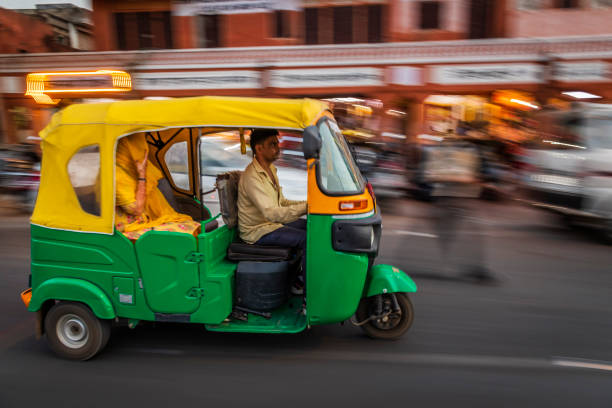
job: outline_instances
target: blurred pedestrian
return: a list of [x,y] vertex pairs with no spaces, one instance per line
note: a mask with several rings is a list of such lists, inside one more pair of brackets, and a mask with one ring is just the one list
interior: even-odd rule
[[[433,187],[432,191],[434,219],[445,274],[461,273],[462,276],[482,282],[492,280],[492,276],[485,264],[485,246],[482,221],[478,216],[477,201],[481,192],[481,179],[480,175],[481,159],[477,148],[466,140],[450,137],[441,144],[427,149],[425,160],[425,178]],[[462,260],[452,256],[454,250],[462,256]],[[455,249],[461,248],[462,252]]]

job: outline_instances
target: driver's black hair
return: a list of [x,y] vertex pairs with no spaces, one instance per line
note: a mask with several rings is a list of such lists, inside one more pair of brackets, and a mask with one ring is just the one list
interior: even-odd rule
[[256,145],[263,144],[266,139],[273,136],[278,136],[279,132],[275,129],[254,129],[251,134],[250,139],[250,147],[254,156],[256,151],[255,148]]

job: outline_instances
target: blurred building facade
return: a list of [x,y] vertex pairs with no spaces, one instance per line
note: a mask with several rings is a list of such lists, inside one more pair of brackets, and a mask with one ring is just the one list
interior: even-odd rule
[[43,21],[48,25],[52,27],[55,38],[55,41],[73,50],[84,50],[86,51],[94,49],[93,36],[91,21],[91,11],[74,5],[69,3],[58,3],[56,4],[39,4],[33,9],[19,9],[13,10],[22,14],[28,15]]
[[[567,16],[594,13],[610,15],[612,8],[606,1],[445,0],[435,1],[389,0],[352,1],[288,0],[143,1],[93,0],[92,20],[96,52],[22,56],[10,55],[0,56],[0,85],[6,112],[17,108],[32,111],[31,132],[37,132],[59,106],[38,105],[23,95],[25,73],[39,71],[72,71],[111,68],[129,71],[133,79],[133,91],[114,98],[174,97],[200,95],[226,95],[357,99],[376,102],[373,106],[383,106],[379,123],[380,133],[409,138],[433,127],[427,122],[443,123],[442,128],[457,120],[483,120],[485,114],[520,120],[522,114],[552,100],[570,101],[562,92],[576,90],[595,93],[605,101],[612,101],[612,36],[603,25],[593,34],[591,25],[548,36],[545,22],[563,13]],[[95,98],[85,93],[63,103]],[[543,21],[538,28],[524,22],[537,18]],[[565,37],[581,30],[590,35]],[[10,134],[4,141],[17,141]]]
[[27,15],[11,10],[0,8],[0,54],[13,54],[36,53],[64,51],[68,51],[71,49],[56,37],[52,26],[36,17]]
[[612,1],[608,0],[517,0],[508,10],[506,26],[507,37],[546,37],[595,35],[612,34]]
[[97,50],[169,48],[200,48],[367,43],[444,40],[503,37],[505,33],[506,0],[450,0],[428,1],[384,0],[347,1],[297,0],[172,1],[168,0],[147,1],[93,0],[93,15]]

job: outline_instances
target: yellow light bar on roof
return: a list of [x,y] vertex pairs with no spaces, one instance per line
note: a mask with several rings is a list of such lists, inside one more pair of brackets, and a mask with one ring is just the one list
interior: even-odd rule
[[38,103],[57,103],[58,99],[54,99],[49,96],[51,94],[55,97],[61,97],[62,95],[75,94],[128,92],[132,89],[131,78],[129,74],[123,71],[113,70],[98,70],[95,71],[59,72],[37,73],[31,73],[27,75],[26,82],[27,87],[25,95],[32,96]]

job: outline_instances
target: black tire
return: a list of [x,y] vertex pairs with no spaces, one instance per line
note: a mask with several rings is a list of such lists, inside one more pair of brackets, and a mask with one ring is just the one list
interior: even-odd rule
[[[414,308],[406,293],[394,293],[401,311],[400,316],[394,316],[385,322],[381,319],[371,320],[360,326],[368,336],[375,339],[396,340],[400,338],[412,325],[414,318]],[[363,322],[376,312],[377,297],[382,296],[383,304],[385,308],[393,308],[392,294],[383,294],[362,299],[357,310],[356,315],[358,322]]]
[[105,347],[110,337],[111,327],[110,321],[98,319],[88,307],[80,303],[72,302],[61,302],[56,304],[50,309],[45,318],[45,330],[48,342],[52,350],[61,357],[74,360],[89,360]]

